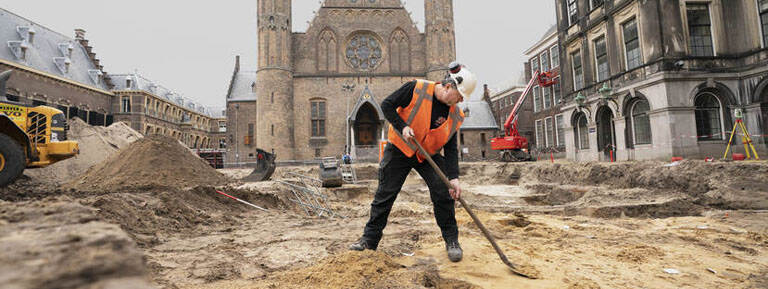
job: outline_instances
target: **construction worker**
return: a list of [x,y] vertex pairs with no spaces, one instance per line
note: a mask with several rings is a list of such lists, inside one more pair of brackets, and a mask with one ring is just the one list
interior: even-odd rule
[[[393,204],[411,169],[415,169],[425,181],[429,189],[437,224],[441,229],[449,259],[454,262],[461,261],[463,253],[458,240],[458,229],[455,217],[455,201],[461,196],[461,188],[459,183],[458,150],[456,133],[464,118],[463,112],[458,108],[457,103],[469,98],[477,83],[475,76],[466,68],[455,62],[450,64],[450,70],[444,81],[438,83],[425,80],[410,81],[382,101],[381,108],[386,118],[390,123],[388,142],[384,150],[379,169],[379,184],[371,206],[370,218],[365,227],[363,235],[350,249],[360,251],[367,249],[376,250]],[[449,178],[452,188],[447,188],[434,170],[409,141],[417,141],[431,154],[433,159]],[[405,140],[401,139],[394,130],[401,132]],[[443,149],[444,155],[438,153]]]

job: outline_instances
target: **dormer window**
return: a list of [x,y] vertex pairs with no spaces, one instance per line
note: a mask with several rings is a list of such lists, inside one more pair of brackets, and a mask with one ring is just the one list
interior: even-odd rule
[[126,89],[131,89],[132,87],[132,82],[131,78],[126,78]]
[[89,76],[94,84],[100,84],[103,74],[100,70],[90,69],[88,72]]
[[148,87],[150,92],[152,93],[156,93],[157,87],[157,85],[153,83],[150,83]]
[[61,72],[65,74],[68,73],[71,62],[70,58],[64,57],[55,57],[54,56],[53,61],[57,67]]
[[22,40],[28,43],[34,43],[34,36],[36,32],[31,26],[17,26],[17,29],[16,29]]
[[11,50],[14,55],[18,60],[25,61],[26,59],[26,51],[28,46],[25,42],[21,41],[8,41],[8,46]]
[[68,42],[63,42],[65,43],[59,43],[58,46],[60,53],[65,57],[71,57],[72,49],[73,51],[73,46],[72,44]]

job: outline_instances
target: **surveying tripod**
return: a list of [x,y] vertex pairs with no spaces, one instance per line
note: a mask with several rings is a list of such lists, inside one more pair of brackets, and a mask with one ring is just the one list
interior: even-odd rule
[[754,147],[753,142],[742,120],[743,118],[742,109],[736,109],[734,114],[736,119],[736,121],[732,130],[731,134],[723,159],[726,159],[727,156],[732,144],[735,134],[736,136],[737,128],[740,129],[743,134],[742,139],[745,149],[746,159],[751,159],[750,152],[750,148],[755,157],[755,160],[759,160],[759,157]]

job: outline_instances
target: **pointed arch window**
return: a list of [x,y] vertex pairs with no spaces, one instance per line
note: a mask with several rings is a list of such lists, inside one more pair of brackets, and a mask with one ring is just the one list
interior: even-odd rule
[[334,32],[326,28],[320,35],[318,42],[318,71],[332,72],[337,71],[337,53],[337,42],[336,37]]
[[400,29],[396,29],[392,34],[390,41],[390,60],[389,58],[391,71],[396,72],[406,72],[410,70],[410,64],[409,60],[410,56],[409,49],[409,41],[408,37],[404,31]]

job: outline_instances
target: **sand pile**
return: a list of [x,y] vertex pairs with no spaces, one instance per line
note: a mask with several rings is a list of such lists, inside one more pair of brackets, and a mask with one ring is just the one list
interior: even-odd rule
[[211,167],[205,161],[194,155],[186,148],[179,144],[177,140],[163,136],[149,136],[131,144],[98,165],[94,166],[79,178],[65,186],[79,191],[92,192],[111,192],[124,190],[171,189],[180,189],[199,186],[216,186],[228,183],[229,179]]
[[80,149],[80,154],[73,158],[62,161],[45,168],[25,170],[25,174],[36,180],[57,185],[63,184],[73,180],[82,174],[91,167],[101,162],[106,159],[114,153],[142,137],[142,135],[134,130],[124,123],[120,122],[112,124],[108,127],[95,126],[91,126],[78,118],[75,118],[69,121],[70,129],[68,133],[68,139],[78,141]]
[[141,250],[136,247],[136,243],[117,226],[99,221],[94,209],[77,204],[76,200],[66,197],[58,197],[38,201],[13,203],[0,201],[0,252],[0,288],[155,288],[149,284]]
[[419,265],[408,268],[396,262],[384,253],[371,251],[362,252],[347,252],[327,258],[310,267],[280,273],[266,280],[266,284],[257,286],[264,288],[400,288],[476,288],[470,284],[462,281],[441,278],[438,274],[436,266]]

